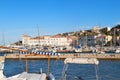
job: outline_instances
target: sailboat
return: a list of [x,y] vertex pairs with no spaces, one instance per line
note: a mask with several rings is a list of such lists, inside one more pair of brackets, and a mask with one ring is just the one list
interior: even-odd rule
[[[98,75],[97,66],[99,63],[99,61],[97,59],[93,58],[67,58],[64,60],[64,64],[65,64],[63,69],[62,76],[60,80],[68,80],[66,79],[68,66],[70,64],[95,64],[96,66],[95,65],[96,75],[96,80],[98,80]],[[80,77],[76,79],[74,80],[84,80]]]

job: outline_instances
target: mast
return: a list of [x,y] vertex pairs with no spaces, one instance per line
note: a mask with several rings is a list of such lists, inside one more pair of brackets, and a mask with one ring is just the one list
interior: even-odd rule
[[38,36],[38,47],[40,50],[40,37],[39,28],[37,24]]
[[77,39],[76,42],[76,48],[78,48],[78,38],[79,40],[78,33],[80,32],[76,32]]
[[87,43],[88,36],[87,38],[87,32],[86,35],[86,49],[88,44]]
[[2,36],[3,47],[4,45],[5,47],[5,36],[3,31]]

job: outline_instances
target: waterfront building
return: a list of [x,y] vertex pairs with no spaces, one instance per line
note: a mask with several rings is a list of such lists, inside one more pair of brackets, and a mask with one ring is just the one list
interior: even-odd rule
[[79,45],[84,46],[95,46],[96,44],[96,37],[98,36],[82,36],[84,37],[80,37],[79,42],[78,40]]
[[30,42],[31,37],[25,34],[22,36],[22,44],[25,45],[29,45],[29,40]]
[[27,35],[23,35],[22,37],[22,41],[23,43],[22,44],[26,46],[54,46],[52,47],[57,46],[67,46],[71,45],[73,41],[73,37],[65,37],[60,35],[52,36],[43,36],[35,37],[31,37]]
[[109,36],[101,34],[99,34],[97,35],[92,35],[80,37],[79,41],[79,45],[84,46],[92,46],[101,45],[99,46],[103,45],[108,44],[106,43],[112,40],[112,36],[107,35]]
[[113,38],[110,36],[109,36],[102,34],[98,34],[96,39],[97,45],[102,46],[106,45],[108,41],[109,41]]

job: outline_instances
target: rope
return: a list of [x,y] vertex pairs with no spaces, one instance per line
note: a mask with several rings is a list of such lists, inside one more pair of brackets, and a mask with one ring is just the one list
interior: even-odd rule
[[62,76],[60,80],[66,80],[66,73],[68,68],[68,64],[65,64],[63,68]]
[[98,73],[98,65],[95,65],[95,69],[96,75],[96,80],[99,80]]

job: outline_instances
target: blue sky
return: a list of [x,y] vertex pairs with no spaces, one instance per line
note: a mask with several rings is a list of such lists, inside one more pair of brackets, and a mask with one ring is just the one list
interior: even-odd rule
[[15,41],[21,40],[21,39],[22,34],[27,34],[33,36],[37,36],[38,34],[38,28],[39,26],[40,35],[52,35],[60,33],[67,32],[82,30],[90,29],[94,26],[103,26],[101,27],[109,26],[113,27],[114,26],[119,23],[120,23],[120,4],[119,6],[120,0],[0,0],[0,39],[0,44],[4,44],[2,43],[3,41],[2,36],[4,32],[6,44],[8,43],[12,43]]

